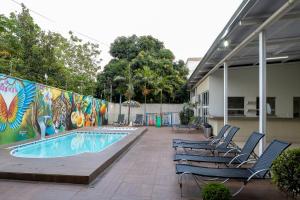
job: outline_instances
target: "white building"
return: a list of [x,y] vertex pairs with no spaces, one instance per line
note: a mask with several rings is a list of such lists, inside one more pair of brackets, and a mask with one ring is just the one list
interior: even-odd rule
[[190,90],[191,101],[197,103],[197,109],[196,113],[213,126],[214,135],[218,132],[225,122],[241,128],[235,139],[243,142],[254,130],[267,134],[260,144],[260,152],[264,149],[265,143],[275,139],[280,139],[294,143],[300,143],[300,19],[300,8],[299,1],[268,0],[260,1],[244,1],[224,28],[196,68],[190,77],[188,83]]

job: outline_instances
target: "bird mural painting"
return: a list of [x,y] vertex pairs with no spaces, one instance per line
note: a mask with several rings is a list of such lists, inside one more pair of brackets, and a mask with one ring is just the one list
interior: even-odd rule
[[13,99],[8,108],[6,102],[2,95],[0,93],[0,134],[6,130],[8,126],[12,129],[16,129],[20,127],[24,114],[34,100],[36,91],[36,87],[35,84],[28,84],[22,88]]

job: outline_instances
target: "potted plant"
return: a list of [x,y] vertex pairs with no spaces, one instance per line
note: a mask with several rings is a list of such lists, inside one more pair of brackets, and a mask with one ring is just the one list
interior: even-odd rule
[[183,109],[179,114],[180,120],[182,125],[187,125],[192,121],[194,116],[194,112],[193,108],[189,103],[185,103],[183,107]]
[[202,196],[203,200],[230,200],[231,198],[231,194],[229,190],[224,184],[220,183],[210,183],[206,185],[203,188],[202,192]]
[[273,162],[272,171],[271,169],[272,174],[272,178],[273,180],[280,189],[285,192],[290,196],[296,199],[298,195],[299,197],[300,191],[300,148],[294,148],[296,149],[291,149],[284,152]]

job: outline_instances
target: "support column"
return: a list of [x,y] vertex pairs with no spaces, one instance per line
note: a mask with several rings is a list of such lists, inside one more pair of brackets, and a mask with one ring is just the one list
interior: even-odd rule
[[[259,132],[266,134],[266,84],[266,41],[265,32],[263,31],[259,33]],[[259,155],[261,155],[265,148],[266,144],[266,135],[262,138],[259,143]]]
[[224,77],[223,76],[224,80],[224,85],[223,83],[224,87],[224,125],[228,124],[228,66],[226,62],[224,62],[224,75],[223,73]]

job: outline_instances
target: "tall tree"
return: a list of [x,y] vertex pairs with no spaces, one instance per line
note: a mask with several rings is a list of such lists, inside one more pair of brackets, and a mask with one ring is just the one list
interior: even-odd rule
[[[169,90],[164,90],[161,95],[158,93],[151,92],[146,94],[150,99],[154,99],[154,102],[164,102],[183,102],[185,93],[179,91],[185,85],[187,73],[188,71],[184,65],[183,61],[175,62],[173,53],[168,49],[165,48],[162,42],[150,36],[139,36],[134,35],[129,37],[119,37],[111,44],[110,51],[113,58],[105,67],[103,71],[98,76],[98,91],[101,91],[106,84],[105,81],[106,77],[110,77],[123,76],[125,71],[124,63],[131,63],[132,76],[138,79],[141,84],[135,85],[135,100],[140,101],[144,101],[145,97],[145,91],[154,91],[154,84],[150,84],[146,87],[142,84],[144,78],[140,75],[144,67],[146,66],[148,71],[151,71],[152,74],[156,74],[156,77],[172,76],[176,75],[176,79],[171,81],[172,92]],[[112,99],[116,102],[118,93],[115,92],[119,90],[120,84],[113,84],[114,98]]]
[[[23,4],[21,13],[11,13],[9,17],[0,14],[0,73],[10,74],[14,76],[46,84],[57,87],[63,88],[88,95],[94,95],[96,87],[96,77],[100,67],[100,51],[98,45],[88,42],[84,42],[70,32],[69,38],[66,38],[57,33],[42,31],[40,27],[36,24],[30,14],[29,10]],[[46,73],[49,79],[45,80],[45,75]]]
[[123,81],[126,85],[125,96],[128,100],[128,118],[127,122],[130,123],[131,104],[132,97],[135,95],[134,88],[134,86],[136,82],[133,80],[131,67],[130,62],[127,66],[125,71],[124,76],[119,76],[115,77],[114,81]]
[[151,90],[150,87],[151,86],[154,84],[154,81],[157,76],[158,75],[149,68],[150,67],[144,66],[142,69],[140,68],[136,70],[135,78],[136,78],[140,86],[140,88],[144,97],[144,114],[146,117],[146,112],[147,98],[147,94],[148,96]]

